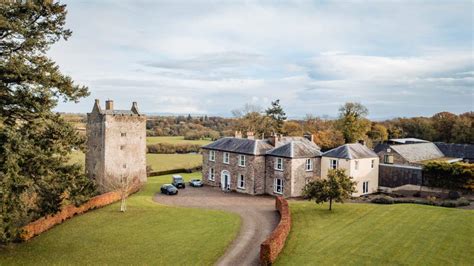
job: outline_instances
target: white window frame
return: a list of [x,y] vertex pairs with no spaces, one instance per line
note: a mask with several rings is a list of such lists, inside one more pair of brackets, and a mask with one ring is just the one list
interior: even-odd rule
[[209,161],[211,161],[215,162],[215,153],[216,155],[215,151],[211,150],[209,153]]
[[223,163],[225,164],[229,164],[230,162],[230,154],[228,152],[224,152],[223,155]]
[[375,159],[372,159],[371,162],[371,168],[373,169],[375,166]]
[[244,155],[239,155],[239,166],[241,167],[245,167],[246,165],[246,156]]
[[[284,185],[283,180],[284,179],[276,178],[274,180],[274,193],[279,194],[283,194],[284,189]],[[278,185],[278,181],[280,181],[280,185]],[[279,190],[278,188],[280,188],[280,192]]]
[[369,181],[364,181],[363,184],[363,189],[362,194],[368,194],[369,190]]
[[275,161],[275,170],[282,171],[283,171],[283,158],[276,158]]
[[306,172],[307,170],[308,172],[313,170],[313,160],[311,158],[307,158],[309,159],[306,159],[305,168]]
[[356,172],[358,169],[359,171],[359,161],[357,160],[353,161],[355,162],[355,166],[354,164]]
[[209,168],[208,179],[211,181],[215,181],[215,172],[214,168]]
[[245,178],[243,174],[240,174],[238,178],[237,187],[239,189],[245,189]]
[[[330,159],[330,169],[337,169],[338,167],[338,160],[336,159]],[[336,162],[335,163],[335,164],[332,163]]]

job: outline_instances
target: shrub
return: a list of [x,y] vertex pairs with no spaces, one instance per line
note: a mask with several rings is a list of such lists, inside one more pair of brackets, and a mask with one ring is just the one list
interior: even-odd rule
[[413,196],[416,197],[421,197],[421,193],[422,192],[418,191],[414,193]]
[[394,199],[392,197],[388,196],[379,196],[381,197],[377,197],[371,200],[372,203],[381,204],[392,204],[394,203]]
[[147,151],[148,153],[161,154],[170,154],[177,153],[181,154],[190,153],[196,152],[195,153],[199,152],[201,146],[197,144],[189,144],[185,143],[181,144],[159,143],[155,144],[153,144],[147,145]]
[[464,198],[460,198],[457,200],[458,206],[468,206],[470,205],[470,201],[468,199]]
[[460,198],[461,196],[461,194],[457,191],[449,191],[448,196],[448,198],[452,200],[456,200]]

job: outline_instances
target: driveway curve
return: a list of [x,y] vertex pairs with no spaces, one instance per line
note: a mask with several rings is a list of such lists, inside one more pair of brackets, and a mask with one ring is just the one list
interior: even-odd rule
[[279,219],[279,215],[275,208],[275,201],[273,197],[267,196],[252,196],[234,192],[224,192],[218,188],[212,187],[204,187],[200,188],[188,187],[185,189],[180,189],[178,196],[168,196],[161,194],[154,195],[154,201],[162,204],[195,208],[216,209],[236,213],[242,218],[242,222],[239,234],[233,241],[224,254],[216,263],[216,265],[259,265],[259,257],[260,245],[268,236],[278,223]]

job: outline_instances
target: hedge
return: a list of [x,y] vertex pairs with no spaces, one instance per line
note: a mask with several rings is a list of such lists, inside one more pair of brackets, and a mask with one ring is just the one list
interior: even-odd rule
[[[118,191],[113,191],[111,192],[105,193],[94,197],[85,203],[79,206],[72,204],[66,206],[59,212],[53,215],[49,215],[41,218],[28,224],[21,229],[20,240],[26,241],[50,229],[56,225],[60,224],[64,221],[78,214],[84,213],[90,210],[100,208],[120,200],[121,198],[121,193]],[[139,190],[142,184],[136,184],[129,190],[129,194],[133,194]]]
[[158,144],[151,144],[147,145],[147,153],[162,154],[172,154],[179,153],[177,154],[197,153],[200,151],[201,145],[195,144],[182,143],[182,144],[160,143],[156,143]]
[[157,176],[173,174],[178,173],[190,173],[197,172],[202,170],[202,166],[196,166],[198,167],[190,168],[183,168],[160,171],[150,172],[149,171],[148,176]]
[[260,265],[271,265],[275,261],[282,250],[283,250],[286,240],[291,228],[291,216],[289,208],[288,203],[283,197],[276,197],[276,208],[280,214],[280,222],[267,239],[261,244],[260,251]]

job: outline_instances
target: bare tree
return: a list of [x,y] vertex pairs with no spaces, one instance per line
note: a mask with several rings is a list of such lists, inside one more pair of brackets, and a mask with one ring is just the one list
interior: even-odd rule
[[101,179],[97,182],[100,188],[103,192],[107,192],[114,191],[120,193],[120,201],[121,199],[120,210],[122,212],[126,212],[127,208],[127,202],[126,202],[131,190],[134,186],[138,186],[140,181],[137,177],[132,177],[128,168],[123,171],[121,177],[109,176]]

